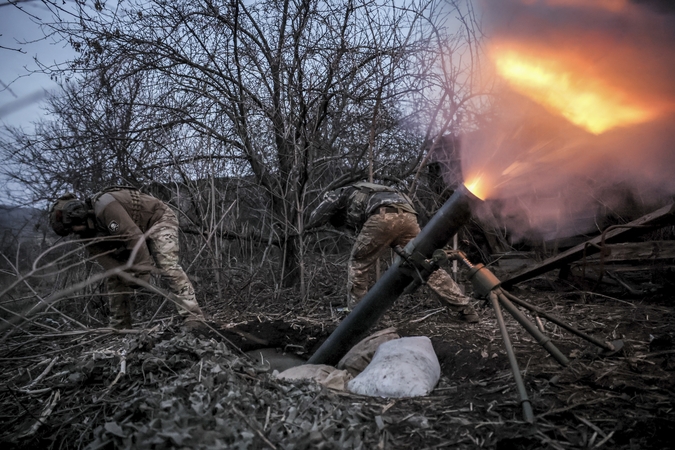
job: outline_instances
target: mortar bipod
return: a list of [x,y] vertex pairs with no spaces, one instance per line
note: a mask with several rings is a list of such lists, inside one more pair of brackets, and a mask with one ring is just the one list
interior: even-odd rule
[[[513,316],[537,339],[539,343],[548,342],[548,338],[538,331],[539,329],[526,318],[511,302],[515,303],[524,308],[558,325],[562,328],[605,350],[603,355],[607,356],[619,352],[624,346],[623,341],[617,340],[610,342],[600,340],[581,331],[564,322],[560,319],[522,300],[501,288],[499,279],[488,269],[482,264],[473,265],[461,251],[447,251],[448,259],[462,261],[470,270],[469,275],[474,291],[474,295],[480,298],[488,298],[489,293],[496,290],[500,301],[509,312],[513,311],[517,315]],[[567,359],[562,360],[553,355],[563,366],[568,363]]]
[[501,306],[503,306],[525,330],[535,338],[536,342],[546,349],[561,365],[567,366],[569,361],[557,348],[552,342],[549,337],[545,335],[517,308],[511,303],[500,286],[500,282],[498,278],[482,264],[473,265],[461,252],[454,252],[461,255],[457,256],[470,268],[468,277],[472,284],[475,297],[489,299],[494,295]]
[[539,316],[543,317],[549,321],[554,323],[564,329],[588,341],[605,350],[603,354],[605,356],[609,356],[618,353],[624,346],[623,340],[615,340],[611,342],[602,341],[579,330],[566,323],[554,316],[549,314],[542,310],[520,299],[506,291],[503,291],[504,295],[513,302],[534,313]]
[[522,407],[525,420],[532,423],[534,419],[531,405],[522,378],[511,342],[505,324],[501,310],[502,305],[525,330],[533,336],[537,342],[545,348],[561,366],[567,366],[569,361],[542,331],[524,315],[511,301],[539,315],[569,331],[581,337],[611,353],[617,353],[623,346],[623,341],[604,342],[590,336],[535,307],[505,291],[500,287],[501,281],[482,264],[473,265],[462,251],[447,251],[448,259],[462,261],[469,269],[468,277],[472,283],[475,297],[488,299],[492,305],[502,336]]

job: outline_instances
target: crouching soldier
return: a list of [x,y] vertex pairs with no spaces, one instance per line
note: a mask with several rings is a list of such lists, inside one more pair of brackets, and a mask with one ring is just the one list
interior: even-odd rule
[[[357,232],[356,240],[351,251],[348,270],[348,301],[350,308],[364,297],[368,290],[369,275],[378,257],[389,247],[403,247],[420,233],[416,212],[409,198],[405,195],[390,187],[372,183],[361,182],[328,192],[324,199],[312,213],[305,229],[313,228],[328,222],[338,228],[347,227]],[[479,322],[478,315],[449,274],[440,268],[431,274],[427,284],[443,303],[458,312],[461,320],[469,322]]]
[[[170,207],[158,199],[129,187],[111,187],[81,202],[73,193],[64,194],[51,206],[49,218],[52,229],[60,236],[66,236],[72,233],[83,239],[92,239],[86,244],[88,250],[107,271],[130,263],[130,267],[125,269],[123,273],[147,282],[153,269],[153,259],[156,268],[167,282],[172,296],[188,328],[198,327],[205,318],[196,300],[193,286],[179,263],[178,222],[177,217]],[[112,275],[107,280],[111,313],[110,326],[119,329],[131,328],[130,298],[136,284],[127,277]],[[136,250],[133,261],[129,261]]]

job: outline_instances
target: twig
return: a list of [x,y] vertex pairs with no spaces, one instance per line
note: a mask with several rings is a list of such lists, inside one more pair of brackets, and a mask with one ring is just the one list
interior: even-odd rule
[[556,294],[562,297],[572,294],[576,295],[580,294],[589,295],[600,297],[614,301],[626,304],[634,308],[636,308],[635,304],[630,302],[618,299],[617,298],[591,291],[576,291],[574,292]]
[[41,381],[51,370],[55,364],[58,359],[58,356],[55,356],[51,361],[45,370],[29,384],[22,389],[22,390],[27,391],[32,387]]
[[36,395],[41,394],[52,391],[52,388],[41,388],[43,389],[32,390],[28,390],[20,389],[16,391],[27,395]]
[[575,417],[589,427],[601,435],[603,438],[607,436],[601,429],[589,421],[581,417],[576,414],[574,414],[574,418]]
[[616,431],[612,431],[602,440],[597,444],[596,444],[594,448],[598,448],[600,447],[608,441],[612,437],[615,432]]
[[418,323],[423,321],[428,318],[441,312],[445,310],[447,308],[443,307],[433,311],[426,315],[420,318],[413,320],[410,321],[410,323]]
[[98,399],[93,402],[95,403],[101,400],[116,384],[122,376],[126,374],[126,351],[122,350],[119,354],[121,359],[120,364],[120,369],[117,375],[111,384],[109,385]]
[[268,406],[266,416],[265,422],[263,428],[263,430],[264,432],[267,428],[269,424],[270,416],[271,412],[271,408],[272,407]]
[[233,411],[238,415],[260,436],[263,441],[273,449],[276,450],[276,446],[266,438],[266,436],[260,431],[258,427],[254,426],[249,420],[247,416],[236,408],[233,408]]
[[78,336],[88,334],[135,334],[152,333],[158,330],[158,325],[150,329],[130,329],[122,330],[108,327],[98,328],[91,328],[84,330],[76,330],[59,333],[37,334],[32,336],[34,339],[47,338]]
[[108,388],[108,390],[110,389],[117,383],[121,376],[126,374],[126,353],[124,350],[121,354],[120,369],[116,377]]
[[662,351],[650,353],[643,355],[638,356],[641,358],[655,357],[671,354],[675,354],[675,350],[664,350],[666,351]]
[[[94,275],[83,281],[75,284],[66,289],[50,294],[46,299],[38,297],[39,302],[23,314],[9,311],[15,316],[6,321],[9,325],[15,325],[19,326],[28,320],[28,318],[45,308],[53,307],[54,304],[69,295],[92,284],[116,275],[126,281],[131,282],[147,289],[151,292],[159,294],[177,304],[178,302],[172,299],[168,293],[161,289],[153,285],[130,274],[128,270],[134,266],[133,261],[135,260],[141,246],[145,245],[145,241],[146,235],[135,244],[126,263],[99,274]],[[40,254],[33,264],[33,268],[29,274],[18,279],[22,281],[37,271],[37,263],[49,250]],[[0,339],[0,343],[4,342],[18,327],[11,329]],[[16,282],[0,293],[0,297],[6,293],[18,283]],[[4,332],[9,326],[0,322],[0,332]],[[50,250],[57,248],[54,245]]]
[[60,398],[60,391],[56,390],[58,391],[53,392],[47,402],[47,406],[45,408],[42,412],[40,416],[33,424],[28,431],[27,431],[20,437],[27,437],[33,435],[39,428],[43,424],[45,419],[51,414],[57,402]]

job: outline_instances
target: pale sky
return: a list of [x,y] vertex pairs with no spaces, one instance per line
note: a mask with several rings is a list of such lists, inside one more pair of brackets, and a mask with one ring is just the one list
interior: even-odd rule
[[[5,125],[20,127],[29,134],[32,130],[32,124],[46,117],[41,105],[47,93],[58,89],[58,85],[45,74],[30,72],[38,69],[35,58],[47,65],[63,62],[72,58],[76,52],[62,43],[54,43],[54,40],[44,40],[42,32],[32,15],[48,22],[52,19],[49,12],[40,0],[24,1],[18,4],[27,12],[22,12],[13,5],[7,4],[7,0],[0,0],[0,126]],[[15,204],[25,205],[31,200],[24,188],[9,181],[0,172],[0,204],[10,205]]]
[[[0,123],[29,128],[31,123],[38,120],[42,115],[39,102],[44,98],[45,90],[51,91],[58,86],[46,74],[29,74],[29,70],[36,70],[35,57],[47,65],[70,59],[74,54],[73,50],[62,43],[55,43],[51,40],[38,40],[43,36],[39,27],[29,15],[19,10],[14,5],[7,5],[7,0],[0,0],[0,48],[0,98]],[[31,14],[49,22],[50,17],[47,8],[38,0],[19,3],[21,7]],[[11,49],[22,49],[21,53]]]

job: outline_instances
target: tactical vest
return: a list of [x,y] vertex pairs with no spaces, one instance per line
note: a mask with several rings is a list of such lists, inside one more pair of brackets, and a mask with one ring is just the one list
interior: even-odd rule
[[[382,185],[368,182],[356,182],[353,186],[365,193],[369,195],[376,192],[389,192],[394,193],[398,195],[407,203],[412,207],[413,203],[411,199],[405,194],[389,186]],[[416,213],[413,208],[411,212]]]
[[130,215],[134,223],[138,223],[140,219],[140,212],[141,204],[140,197],[141,191],[137,188],[132,186],[118,185],[106,186],[103,190],[93,195],[90,200],[92,207],[99,198],[105,194],[108,193],[124,190],[128,190],[130,193],[132,201],[131,209],[131,213]]
[[353,184],[353,186],[365,192],[397,192],[395,189],[389,186],[368,182],[358,182]]
[[356,189],[350,196],[350,203],[347,214],[355,218],[359,217],[361,224],[365,222],[374,211],[381,206],[392,205],[412,214],[416,214],[410,198],[406,195],[389,186],[366,182],[357,182],[351,186]]

